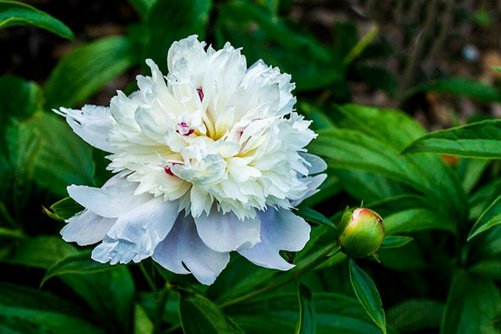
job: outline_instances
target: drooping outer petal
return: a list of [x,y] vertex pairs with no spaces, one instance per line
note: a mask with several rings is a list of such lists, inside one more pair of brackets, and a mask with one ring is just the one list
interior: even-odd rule
[[114,148],[110,144],[107,137],[114,124],[109,108],[92,105],[84,105],[81,110],[62,108],[53,111],[63,116],[74,132],[91,145],[106,152],[114,152]]
[[156,247],[167,235],[171,229],[178,215],[178,206],[176,202],[165,201],[161,198],[156,198],[152,197],[150,200],[119,216],[116,222],[108,232],[102,243],[96,247],[92,253],[92,258],[97,261],[103,263],[110,262],[111,264],[120,263],[127,263],[131,261],[138,262],[152,255]]
[[67,188],[69,195],[77,202],[94,213],[100,216],[110,218],[116,218],[125,212],[147,201],[150,197],[149,195],[135,196],[134,192],[137,187],[137,183],[126,181],[124,173],[120,173],[109,180],[100,188],[72,185]]
[[102,241],[108,231],[116,221],[116,219],[101,217],[88,210],[85,210],[67,220],[67,223],[60,232],[63,239],[68,242],[76,242],[78,245],[83,246],[90,245]]
[[260,241],[260,223],[258,217],[252,218],[248,218],[242,221],[233,213],[229,212],[225,214],[219,212],[213,207],[209,215],[203,214],[195,218],[197,232],[204,243],[213,250],[220,252],[226,252],[250,248]]
[[178,274],[188,274],[191,272],[197,280],[206,285],[211,285],[229,262],[229,253],[225,252],[217,252],[207,247],[203,241],[198,236],[193,218],[188,217],[179,217],[174,226],[168,235],[157,247],[152,257],[158,263],[168,270]]
[[261,242],[249,249],[240,250],[239,253],[250,261],[257,265],[272,269],[287,270],[294,266],[286,261],[279,255],[279,250],[296,251],[301,250],[309,239],[310,227],[303,219],[284,209],[277,210],[270,208],[266,212],[258,214],[261,221]]

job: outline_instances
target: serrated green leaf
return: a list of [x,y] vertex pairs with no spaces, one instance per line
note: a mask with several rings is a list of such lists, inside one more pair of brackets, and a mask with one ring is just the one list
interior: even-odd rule
[[404,332],[411,332],[426,329],[438,328],[440,325],[441,317],[443,310],[443,304],[437,301],[426,299],[411,299],[394,306],[387,311],[387,320],[396,330]]
[[197,334],[204,333],[208,334],[212,333],[216,334],[237,333],[242,333],[244,332],[224,314],[219,307],[206,298],[200,295],[191,295],[181,294],[179,304],[179,308],[183,332],[187,334]]
[[298,286],[299,310],[299,319],[296,326],[295,334],[315,334],[316,330],[316,321],[315,308],[313,302],[312,294],[310,290],[305,286],[299,283]]
[[473,158],[501,159],[501,120],[497,119],[492,119],[443,130],[436,131],[420,138],[408,146],[402,153],[405,154],[417,152],[429,152]]
[[468,240],[469,241],[476,236],[481,233],[486,231],[495,226],[501,224],[501,194],[482,214],[476,222],[469,233]]
[[386,333],[386,321],[381,299],[376,287],[372,280],[356,263],[353,259],[349,259],[349,263],[350,281],[356,296],[359,301],[369,316],[380,329],[384,333]]
[[438,80],[414,88],[405,95],[410,96],[416,93],[424,91],[428,91],[440,93],[446,93],[459,96],[466,96],[478,101],[488,103],[501,101],[501,92],[491,86],[481,82],[461,77],[452,77]]
[[441,324],[441,334],[459,334],[482,333],[498,333],[493,326],[492,321],[501,306],[501,299],[499,291],[494,283],[490,280],[465,273],[459,273],[454,279],[451,286]]
[[0,29],[13,26],[32,25],[49,31],[60,36],[71,40],[74,39],[73,32],[62,22],[48,14],[22,2],[0,0]]
[[390,235],[385,237],[382,244],[380,248],[383,249],[399,248],[411,242],[413,239],[412,237],[404,236],[398,236]]
[[54,277],[71,274],[85,274],[108,270],[115,268],[115,267],[105,264],[97,262],[91,259],[91,251],[84,251],[75,254],[71,254],[65,257],[58,261],[48,268],[47,272],[43,278],[41,284],[41,286],[45,284],[48,280]]
[[118,36],[105,38],[82,46],[76,47],[64,57],[59,62],[50,75],[44,87],[48,107],[58,108],[62,106],[67,107],[72,107],[86,100],[112,79],[124,72],[135,63],[132,45],[126,37]]

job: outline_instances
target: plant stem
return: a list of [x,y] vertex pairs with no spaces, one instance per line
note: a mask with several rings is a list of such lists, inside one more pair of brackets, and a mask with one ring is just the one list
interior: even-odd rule
[[159,293],[157,299],[156,311],[155,316],[154,323],[153,334],[157,334],[161,333],[161,327],[163,320],[163,316],[165,309],[166,304],[168,300],[168,296],[171,288],[170,282],[166,282],[165,286],[164,287]]
[[143,262],[139,262],[139,265],[140,269],[144,276],[148,285],[152,290],[152,291],[157,292],[157,289],[155,284],[149,273],[147,271],[145,267],[144,266]]
[[298,267],[295,271],[290,272],[290,274],[284,277],[269,285],[253,291],[236,298],[223,303],[219,305],[222,309],[242,302],[251,299],[268,292],[287,284],[295,280],[303,274],[316,267],[323,262],[328,259],[329,259],[328,255],[332,256],[341,250],[339,246],[334,247],[330,246],[322,250],[321,254],[312,261],[302,267]]

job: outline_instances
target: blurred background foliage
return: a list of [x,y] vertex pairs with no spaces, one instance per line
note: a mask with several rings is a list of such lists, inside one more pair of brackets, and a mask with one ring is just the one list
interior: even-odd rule
[[[501,1],[443,0],[332,1],[328,0],[107,0],[37,0],[21,2],[0,1],[0,183],[0,333],[174,333],[183,330],[188,333],[313,333],[498,333],[501,329],[501,299],[498,286],[501,275],[501,135],[501,35]],[[314,121],[313,126],[320,136],[308,149],[329,161],[329,176],[320,193],[303,204],[298,212],[314,225],[311,241],[299,255],[283,254],[298,265],[287,274],[252,266],[237,255],[211,288],[200,286],[190,277],[173,276],[149,261],[128,266],[107,266],[89,261],[89,252],[65,243],[57,234],[65,219],[80,209],[72,201],[65,199],[67,184],[100,185],[108,178],[105,155],[82,142],[50,108],[79,107],[85,103],[106,105],[118,89],[129,93],[136,89],[134,77],[146,71],[144,60],[151,57],[166,72],[166,52],[172,42],[194,33],[219,49],[227,41],[242,49],[250,65],[259,58],[291,74],[297,85],[298,111]],[[361,202],[383,216],[387,236],[376,260],[348,260],[342,251],[319,263],[336,242],[335,225],[346,206],[358,206]]]

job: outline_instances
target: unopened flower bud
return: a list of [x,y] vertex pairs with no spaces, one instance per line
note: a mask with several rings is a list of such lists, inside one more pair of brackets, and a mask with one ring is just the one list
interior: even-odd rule
[[338,235],[339,243],[345,253],[353,257],[364,257],[373,255],[380,247],[384,238],[384,227],[382,218],[374,211],[364,208],[357,208],[353,209],[349,209],[344,213],[338,226]]

